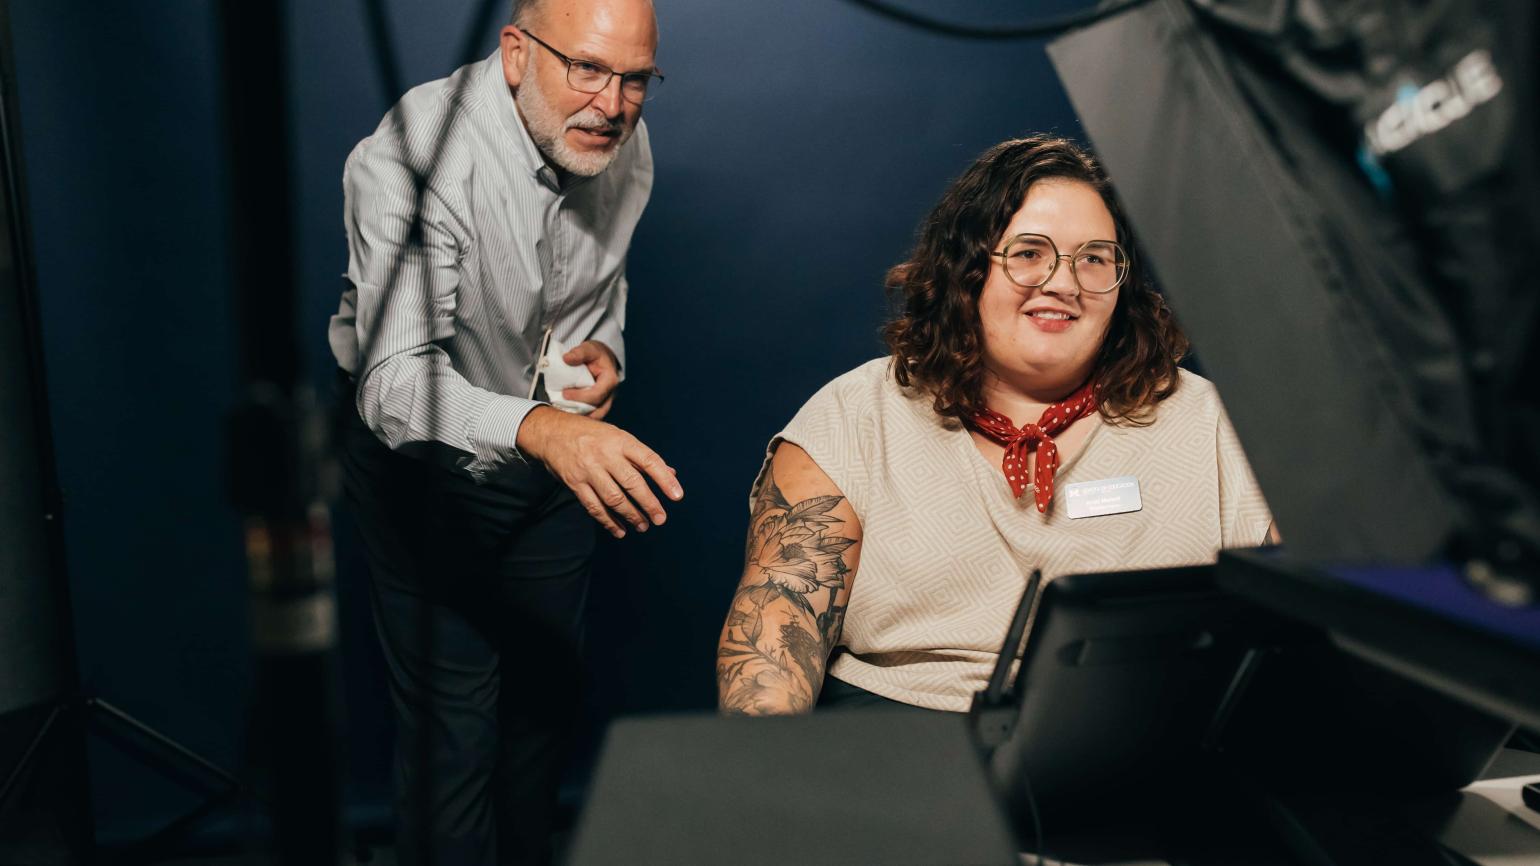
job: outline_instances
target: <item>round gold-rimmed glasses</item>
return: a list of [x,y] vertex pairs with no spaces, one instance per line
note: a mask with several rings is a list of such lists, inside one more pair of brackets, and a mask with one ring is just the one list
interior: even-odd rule
[[1113,241],[1091,240],[1083,244],[1072,254],[1061,254],[1049,236],[1033,233],[1022,233],[1009,238],[1002,249],[991,252],[990,256],[1001,260],[1007,277],[1018,286],[1032,288],[1043,286],[1053,277],[1061,260],[1068,259],[1073,279],[1083,292],[1099,294],[1113,291],[1126,279],[1129,269],[1129,256],[1123,248]]

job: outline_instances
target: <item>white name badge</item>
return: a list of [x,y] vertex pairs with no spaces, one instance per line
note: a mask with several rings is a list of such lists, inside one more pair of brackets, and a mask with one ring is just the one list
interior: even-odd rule
[[1061,489],[1069,519],[1110,515],[1141,511],[1142,505],[1138,481],[1135,476],[1124,476],[1107,479],[1069,484]]

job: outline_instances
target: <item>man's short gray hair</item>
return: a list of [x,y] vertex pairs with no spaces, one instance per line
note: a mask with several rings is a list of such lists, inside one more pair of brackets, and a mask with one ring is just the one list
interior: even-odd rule
[[544,0],[512,0],[510,23],[522,29],[535,22]]

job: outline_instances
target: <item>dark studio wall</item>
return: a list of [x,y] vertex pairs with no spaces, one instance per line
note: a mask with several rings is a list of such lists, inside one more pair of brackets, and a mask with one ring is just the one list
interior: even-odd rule
[[[768,439],[826,380],[881,352],[882,273],[904,254],[919,220],[947,183],[986,145],[1037,129],[1081,133],[1039,42],[969,42],[911,31],[834,0],[765,3],[658,0],[666,88],[646,109],[657,165],[656,190],[631,249],[627,379],[613,417],[674,464],[688,495],[661,529],[600,546],[589,631],[597,715],[708,708],[713,700],[713,643],[739,570],[748,490]],[[223,487],[223,425],[236,385],[228,267],[228,193],[215,4],[182,0],[135,5],[33,0],[12,7],[27,175],[80,657],[85,686],[220,764],[241,767],[251,678],[239,526]],[[307,370],[325,388],[332,366],[323,333],[345,270],[339,170],[352,144],[372,130],[389,104],[369,52],[361,2],[288,4],[297,250]],[[344,514],[338,524],[350,799],[362,815],[379,815],[387,784],[388,712],[367,607],[361,551]],[[100,743],[92,751],[96,807],[104,840],[137,834],[193,799]],[[404,78],[412,84],[449,73],[472,2],[389,3]],[[1086,5],[972,0],[944,3],[908,3],[967,23],[1006,23]]]

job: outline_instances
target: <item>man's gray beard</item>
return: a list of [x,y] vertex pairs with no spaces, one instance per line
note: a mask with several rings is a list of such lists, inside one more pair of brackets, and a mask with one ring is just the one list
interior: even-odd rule
[[604,151],[590,152],[576,150],[566,143],[563,135],[567,129],[575,127],[604,127],[609,125],[603,114],[590,106],[568,118],[562,118],[544,97],[533,78],[533,69],[527,69],[525,76],[526,84],[515,89],[515,101],[521,113],[531,137],[541,151],[560,168],[574,175],[588,177],[599,175],[613,162],[622,147],[634,131],[634,126],[623,126],[614,146]]

